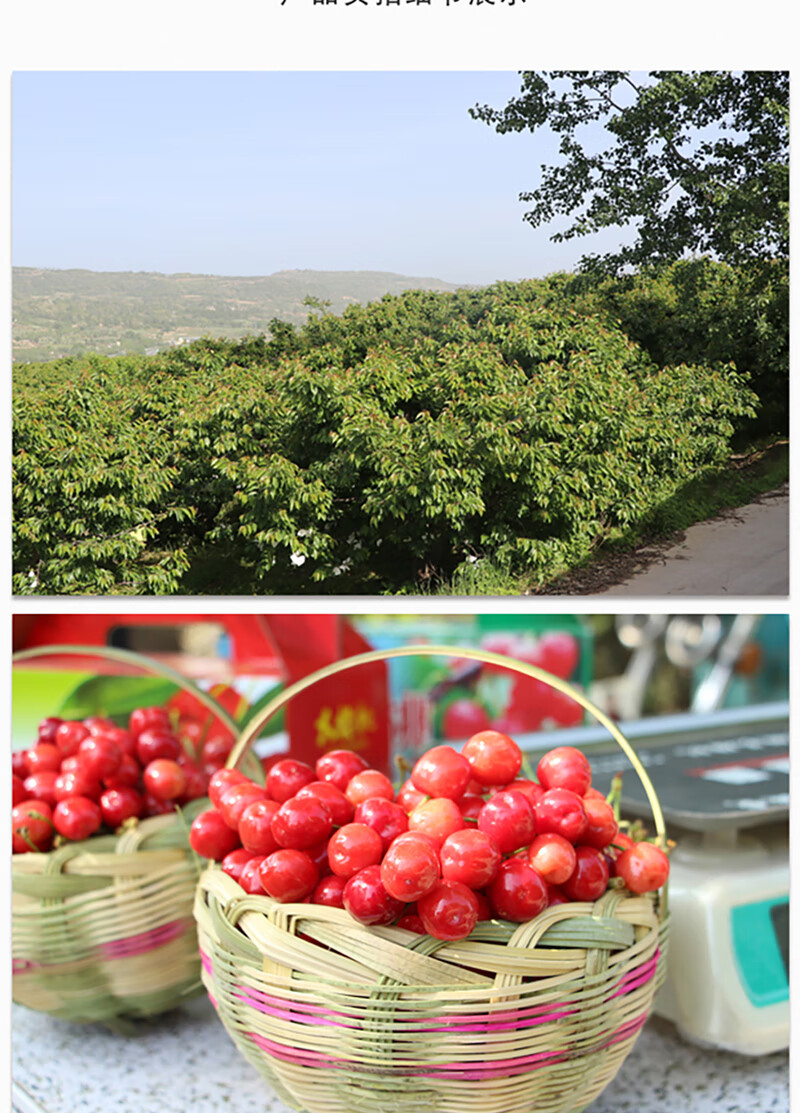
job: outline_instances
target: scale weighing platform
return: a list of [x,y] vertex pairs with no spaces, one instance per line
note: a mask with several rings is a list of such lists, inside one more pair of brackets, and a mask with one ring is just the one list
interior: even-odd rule
[[[667,979],[656,1000],[655,1012],[673,1021],[684,1036],[697,1043],[755,1056],[786,1048],[789,1042],[789,728],[788,703],[699,714],[691,713],[619,725],[636,750],[653,783],[663,811],[668,838],[674,842],[667,901],[671,917]],[[617,771],[623,775],[621,812],[626,819],[642,818],[651,835],[655,833],[649,804],[635,772],[603,727],[587,727],[519,738],[534,769],[539,754],[556,745],[573,745],[586,750],[592,764],[594,784],[605,793]]]

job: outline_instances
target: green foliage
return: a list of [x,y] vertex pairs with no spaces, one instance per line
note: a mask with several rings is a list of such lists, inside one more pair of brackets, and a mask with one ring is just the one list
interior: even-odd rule
[[[561,165],[543,167],[540,186],[519,196],[531,206],[524,218],[535,227],[561,216],[572,217],[572,224],[551,237],[556,242],[587,235],[606,227],[635,227],[638,236],[632,244],[604,257],[586,256],[582,266],[617,272],[626,265],[651,266],[692,254],[712,253],[726,262],[742,265],[789,257],[789,73],[781,71],[653,71],[642,81],[627,71],[522,72],[520,94],[501,110],[477,105],[470,113],[503,133],[550,128],[560,139]],[[610,137],[608,146],[600,152],[585,144],[583,128],[601,123]]]
[[788,429],[789,333],[789,267],[779,260],[754,272],[703,258],[679,261],[667,267],[645,269],[635,274],[607,278],[588,274],[552,276],[542,283],[542,295],[548,304],[561,305],[582,312],[604,312],[660,366],[682,363],[733,363],[759,397],[760,409],[757,423],[748,422],[749,432],[784,432]]
[[372,593],[416,590],[436,577],[470,583],[472,563],[548,577],[613,531],[637,522],[689,478],[703,473],[725,459],[736,421],[753,413],[754,397],[732,365],[687,362],[661,367],[624,331],[591,290],[580,307],[565,297],[563,281],[549,279],[439,295],[417,291],[333,314],[312,315],[303,327],[280,330],[268,341],[206,340],[150,359],[90,360],[45,367],[41,382],[18,385],[15,420],[15,591],[21,593],[212,593],[217,594]]
[[174,498],[175,468],[171,462],[168,431],[144,426],[133,414],[135,395],[122,404],[99,360],[93,360],[75,380],[30,404],[24,398],[15,406],[14,439],[15,557],[13,587],[18,594],[168,593],[175,590],[189,563],[183,546],[161,551],[153,545],[171,525],[189,521],[193,510]]

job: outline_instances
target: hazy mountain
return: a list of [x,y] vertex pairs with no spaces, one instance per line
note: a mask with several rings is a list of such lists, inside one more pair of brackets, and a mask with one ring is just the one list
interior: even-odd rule
[[434,278],[409,277],[388,272],[289,270],[262,277],[232,277],[178,273],[169,275],[155,272],[103,272],[15,267],[13,271],[13,355],[15,361],[42,361],[65,355],[79,355],[90,351],[106,354],[153,352],[202,335],[229,337],[266,331],[273,317],[302,324],[310,311],[302,302],[309,296],[330,302],[331,312],[340,313],[352,302],[370,302],[388,293],[396,294],[408,289],[455,290],[457,286]]

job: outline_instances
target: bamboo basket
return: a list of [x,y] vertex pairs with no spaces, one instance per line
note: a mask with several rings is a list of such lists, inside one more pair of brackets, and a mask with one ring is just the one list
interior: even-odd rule
[[[289,1106],[313,1113],[441,1111],[445,1113],[578,1113],[612,1081],[650,1012],[655,992],[664,979],[668,932],[666,892],[635,896],[624,890],[610,890],[597,901],[554,905],[528,923],[480,922],[467,939],[450,944],[395,927],[363,927],[344,910],[305,903],[281,904],[265,896],[248,895],[214,864],[202,873],[195,901],[204,982],[212,1002],[234,1043]],[[318,680],[361,663],[412,654],[457,656],[510,667],[568,693],[610,731],[642,780],[652,809],[659,842],[667,842],[660,805],[641,762],[615,724],[571,686],[537,668],[494,653],[432,646],[410,646],[347,658],[302,679],[277,696],[240,737],[228,761],[234,767],[245,755],[263,723],[290,699]]]
[[[196,931],[192,908],[198,873],[197,860],[187,841],[192,818],[211,805],[206,796],[173,813],[147,818],[117,834],[96,836],[46,852],[12,855],[12,1000],[56,1017],[79,1022],[103,1022],[121,1030],[131,1030],[130,1021],[164,1012],[202,989]],[[235,735],[240,728],[213,698],[166,665],[127,651],[99,647],[51,646],[13,654],[14,662],[50,655],[79,655],[103,658],[167,678],[211,710]],[[261,765],[251,756],[249,772]]]

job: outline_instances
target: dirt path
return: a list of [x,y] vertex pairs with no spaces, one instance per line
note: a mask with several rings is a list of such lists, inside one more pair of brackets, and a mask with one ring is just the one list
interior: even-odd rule
[[788,483],[766,494],[746,506],[724,511],[715,518],[699,523],[663,542],[642,546],[630,553],[602,557],[593,567],[564,578],[555,590],[556,594],[584,594],[618,596],[786,596],[789,589],[789,502]]

